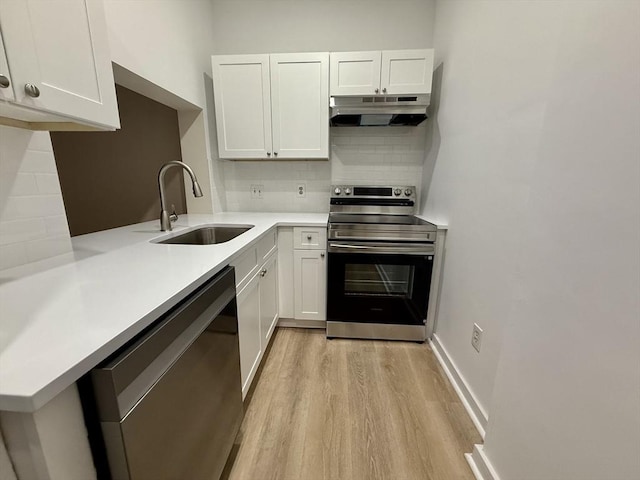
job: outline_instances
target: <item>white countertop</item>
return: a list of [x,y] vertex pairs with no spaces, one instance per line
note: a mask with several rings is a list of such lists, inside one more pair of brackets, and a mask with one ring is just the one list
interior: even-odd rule
[[154,239],[165,236],[171,232],[160,232],[158,221],[142,223],[73,238],[73,255],[68,257],[64,265],[16,279],[0,274],[0,410],[31,412],[37,410],[153,322],[172,305],[184,298],[223,268],[238,254],[274,226],[298,225],[303,226],[325,226],[328,214],[271,213],[221,213],[212,215],[182,215],[174,226],[174,232],[203,224],[251,224],[255,227],[235,239],[219,245],[168,245],[149,243]]

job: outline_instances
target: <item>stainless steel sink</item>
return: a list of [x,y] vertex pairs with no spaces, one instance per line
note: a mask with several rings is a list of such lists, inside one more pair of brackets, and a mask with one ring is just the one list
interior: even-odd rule
[[252,225],[236,225],[232,226],[205,226],[159,241],[154,243],[167,244],[200,245],[207,245],[224,243],[235,238],[254,227]]

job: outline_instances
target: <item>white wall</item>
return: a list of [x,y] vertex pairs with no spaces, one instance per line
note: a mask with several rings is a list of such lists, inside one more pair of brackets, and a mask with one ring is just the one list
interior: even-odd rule
[[50,138],[48,132],[33,132],[10,127],[0,126],[0,270],[11,268],[50,258],[70,252],[71,248],[70,236]]
[[213,54],[261,53],[279,53],[309,51],[346,51],[415,48],[427,48],[431,47],[435,1],[429,0],[340,0],[308,1],[274,0],[212,0],[214,8],[213,35]]
[[[205,192],[205,197],[196,199],[187,193],[188,211],[195,213],[207,213],[224,209],[224,190],[223,173],[217,162],[217,147],[215,142],[215,123],[212,130],[214,136],[210,138],[208,124],[214,120],[209,118],[208,111],[213,116],[213,101],[210,95],[211,69],[213,8],[211,0],[148,0],[142,1],[120,0],[104,0],[110,47],[113,62],[163,90],[191,104],[191,108],[200,107],[202,112],[181,110],[181,105],[167,104],[179,110],[183,160],[193,167]],[[125,77],[132,82],[123,85],[153,98],[145,84]],[[164,103],[162,94],[154,99]],[[116,79],[120,78],[120,69],[116,69]]]
[[142,1],[120,0],[104,0],[112,61],[201,108],[205,107],[204,72],[210,72],[210,61],[212,37],[211,22],[213,18],[211,0],[146,0]]
[[[399,0],[392,2],[356,0],[332,0],[320,2],[294,2],[287,0],[213,0],[214,15],[213,28],[213,50],[214,54],[295,52],[302,51],[348,51],[417,48],[431,48],[435,0]],[[381,184],[396,183],[419,186],[424,155],[425,125],[415,128],[396,127],[388,128],[331,128],[331,161],[223,162],[227,205],[228,210],[279,211],[328,211],[330,184],[344,182]],[[250,184],[264,184],[264,199],[251,199]],[[307,182],[307,198],[295,198],[296,186],[301,181]]]
[[[439,1],[434,44],[443,69],[442,90],[437,121],[438,153],[424,213],[450,223],[438,331],[440,340],[489,416],[484,451],[502,480],[640,479],[640,224],[640,55],[640,2],[540,2],[468,1]],[[476,354],[469,343],[473,321],[485,328],[481,354]]]

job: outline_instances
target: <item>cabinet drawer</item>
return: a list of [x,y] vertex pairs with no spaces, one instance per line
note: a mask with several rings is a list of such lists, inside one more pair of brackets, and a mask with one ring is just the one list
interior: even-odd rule
[[294,227],[294,249],[300,249],[323,250],[326,248],[327,234],[326,228],[322,227]]
[[236,282],[236,286],[239,287],[247,281],[258,266],[258,255],[256,247],[252,247],[239,257],[233,260],[230,264],[235,267]]
[[264,261],[274,250],[277,244],[277,229],[273,228],[265,234],[265,236],[258,242],[257,247],[258,258],[260,262]]

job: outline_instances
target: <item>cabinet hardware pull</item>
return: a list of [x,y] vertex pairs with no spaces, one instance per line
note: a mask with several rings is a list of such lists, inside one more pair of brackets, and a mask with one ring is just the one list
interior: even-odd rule
[[375,90],[376,95],[378,92],[379,94],[379,90],[377,87]]
[[321,258],[324,258],[325,257],[325,253],[323,252],[320,253]]
[[10,81],[8,77],[4,75],[0,74],[0,88],[8,88],[10,85]]
[[310,240],[312,239],[312,235],[307,235],[307,239]]
[[261,277],[264,277],[266,275],[267,271],[267,269],[262,269],[260,273]]
[[35,85],[30,83],[26,83],[24,89],[26,94],[32,98],[36,98],[40,96],[40,92],[39,88]]
[[382,89],[383,93],[386,93],[387,92],[387,88],[386,87]]
[[278,152],[273,152],[273,155],[276,156],[278,155]]
[[267,156],[271,156],[271,152],[267,152]]

